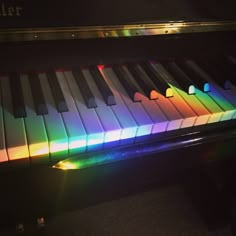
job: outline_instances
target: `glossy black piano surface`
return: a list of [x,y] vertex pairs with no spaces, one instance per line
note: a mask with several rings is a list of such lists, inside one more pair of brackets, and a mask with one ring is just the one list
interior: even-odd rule
[[3,130],[1,164],[23,161],[27,164],[41,162],[52,165],[61,160],[86,152],[96,151],[156,140],[160,140],[190,133],[204,132],[213,126],[212,131],[230,121],[235,124],[235,65],[234,32],[206,32],[202,33],[125,38],[89,39],[69,41],[54,41],[3,43],[1,51],[5,56],[2,63],[1,88],[2,111],[1,120]]
[[[226,101],[228,105],[220,104],[225,107],[224,116],[226,120],[219,122],[180,129],[156,134],[148,141],[148,135],[135,140],[135,144],[123,145],[115,151],[114,147],[119,147],[121,143],[113,142],[109,150],[109,145],[102,147],[88,148],[87,152],[77,155],[78,149],[74,149],[74,154],[71,162],[67,162],[59,168],[64,169],[71,169],[85,167],[90,167],[79,170],[64,171],[49,167],[59,161],[68,158],[67,148],[57,155],[34,157],[1,163],[1,182],[2,190],[1,201],[6,203],[1,208],[4,223],[23,221],[41,216],[50,216],[61,212],[79,208],[158,186],[166,182],[180,181],[185,180],[190,176],[191,170],[204,168],[211,164],[219,166],[229,166],[228,172],[230,177],[234,170],[235,136],[235,126],[234,113],[235,100]],[[169,70],[168,63],[175,63],[188,77],[193,78],[186,66],[186,61],[204,59],[208,58],[210,63],[214,66],[219,61],[233,59],[228,55],[235,55],[233,42],[236,35],[232,32],[214,32],[207,33],[165,36],[159,37],[115,39],[92,39],[83,41],[79,43],[77,41],[41,42],[4,43],[1,47],[5,56],[1,78],[13,83],[16,78],[21,86],[23,96],[30,93],[32,97],[37,94],[39,109],[35,109],[35,99],[31,100],[30,112],[25,103],[16,105],[26,105],[26,114],[19,114],[20,118],[15,118],[14,112],[10,113],[12,120],[24,120],[24,125],[29,124],[31,114],[39,120],[43,120],[42,124],[46,125],[48,115],[51,111],[47,104],[48,94],[45,95],[45,88],[49,91],[52,101],[56,102],[49,79],[61,78],[60,74],[74,76],[73,84],[77,91],[84,91],[78,86],[76,77],[83,76],[77,72],[82,70],[85,76],[81,79],[87,82],[89,71],[100,64],[108,67],[97,67],[98,70],[109,70],[122,67],[124,72],[137,66],[151,75],[150,64],[161,63],[176,79],[173,71]],[[100,94],[95,108],[87,108],[88,104],[84,103],[84,109],[93,110],[98,114],[106,107],[115,112],[116,105],[108,106],[101,94],[101,90],[94,81],[92,86],[88,84],[93,95]],[[126,103],[134,107],[145,107],[145,103],[132,101],[132,94],[119,82],[121,78],[116,78],[116,85],[119,84],[119,92]],[[221,91],[219,96],[229,94],[234,95],[235,81],[231,79],[230,88],[225,89],[224,84],[211,76],[213,84]],[[186,100],[181,99],[181,103],[193,107],[197,94],[188,94],[188,87],[181,86],[181,89],[187,92],[179,92]],[[144,94],[146,103],[155,103],[169,101],[175,97],[166,97],[164,88],[156,100],[151,100]],[[172,108],[178,109],[178,114],[186,115],[185,122],[188,118],[187,113],[181,111],[181,107],[173,101]],[[67,111],[59,112],[54,104],[54,113],[58,117],[66,117]],[[47,87],[40,82],[37,90],[33,80],[38,81],[38,78],[47,82]],[[158,123],[158,115],[150,113],[146,106],[147,111]],[[174,116],[175,113],[168,113],[162,104],[162,112]],[[13,93],[14,86],[7,86],[10,92],[7,96]],[[81,100],[90,96],[80,93]],[[135,110],[128,110],[130,115],[135,116]],[[233,186],[232,179],[227,179],[229,186]],[[200,81],[196,82],[196,87],[205,84]],[[224,67],[213,67],[217,70],[222,71]],[[87,118],[83,114],[79,113],[83,119]],[[106,151],[101,153],[101,148],[105,148]],[[204,91],[204,85],[198,89]],[[210,92],[201,92],[209,96]],[[6,95],[6,91],[1,90],[2,94]],[[12,127],[8,120],[8,127]],[[78,160],[82,160],[82,167]],[[115,69],[114,73],[120,76]],[[197,119],[202,122],[206,119]],[[165,89],[170,88],[165,84]],[[9,130],[15,135],[14,130]],[[176,123],[172,119],[172,125]],[[126,75],[129,79],[131,74]],[[138,82],[134,82],[138,87]]]
[[95,1],[76,1],[72,0],[64,1],[59,0],[43,1],[37,0],[33,1],[27,0],[6,0],[1,1],[0,12],[1,19],[0,24],[1,28],[53,27],[95,26],[110,25],[120,25],[138,23],[143,23],[163,21],[196,21],[219,20],[235,20],[234,8],[236,3],[232,0],[220,1],[209,0],[205,1],[201,0],[194,0],[190,2],[186,0],[181,0],[173,2],[149,0],[127,1],[123,0],[112,2],[108,2],[105,0],[100,1],[99,3]]
[[[1,101],[0,116],[1,148],[0,160],[2,193],[0,199],[8,204],[1,206],[1,216],[16,220],[54,214],[59,211],[82,207],[102,201],[141,190],[169,180],[186,178],[185,172],[189,174],[192,169],[207,166],[212,162],[232,167],[228,172],[233,173],[236,135],[236,87],[235,80],[236,70],[235,29],[228,30],[226,20],[234,20],[232,1],[224,5],[224,10],[220,9],[221,3],[216,2],[216,8],[211,8],[213,3],[209,0],[204,6],[197,2],[188,3],[183,1],[178,5],[168,5],[168,11],[160,11],[167,7],[165,2],[145,1],[136,2],[135,9],[133,4],[120,2],[108,5],[103,1],[96,8],[84,2],[79,7],[72,1],[67,1],[67,5],[57,2],[57,12],[53,1],[48,2],[4,1],[0,8],[1,45],[0,74]],[[100,31],[105,33],[98,37],[87,33],[86,37],[63,40],[60,34],[50,38],[50,30],[55,34],[55,27],[64,27],[61,32],[68,27],[76,27],[76,33],[83,26],[95,26],[96,36]],[[167,19],[171,21],[196,21],[198,25],[195,33],[190,32],[193,25],[183,34],[184,24],[173,31],[176,22],[165,24],[173,30],[150,32],[141,29],[140,24],[152,23],[157,24]],[[110,29],[105,31],[100,26],[113,25],[119,34],[119,29],[115,25],[133,24],[139,31],[131,35],[113,36]],[[9,10],[5,7],[14,5],[22,8],[22,16],[7,16],[5,11],[13,11],[17,14],[17,9]],[[201,27],[199,21],[212,19],[209,30]],[[44,35],[49,34],[48,38],[42,38],[39,30],[42,26]],[[27,27],[26,32],[11,29]],[[212,30],[212,22],[220,27]],[[8,42],[8,29],[10,29],[10,37]],[[67,172],[60,169],[74,169]],[[36,33],[28,28],[32,26]]]

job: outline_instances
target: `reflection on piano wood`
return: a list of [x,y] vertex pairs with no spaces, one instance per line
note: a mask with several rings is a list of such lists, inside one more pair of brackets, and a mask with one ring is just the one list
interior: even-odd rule
[[[236,119],[236,86],[235,79],[236,69],[235,58],[230,56],[208,60],[204,58],[198,58],[164,61],[146,61],[133,63],[110,65],[100,65],[67,69],[53,70],[38,73],[34,72],[24,73],[11,73],[1,76],[0,117],[0,162],[5,163],[23,160],[28,163],[43,162],[52,164],[65,159],[76,156],[80,157],[82,153],[133,145],[170,137],[173,132],[179,135],[190,129],[197,131],[209,127],[213,124],[218,124]],[[98,155],[95,159],[77,165],[76,168],[102,163],[104,156]],[[75,168],[66,160],[66,164],[61,161],[56,167],[67,169]],[[108,157],[114,161],[115,158]]]

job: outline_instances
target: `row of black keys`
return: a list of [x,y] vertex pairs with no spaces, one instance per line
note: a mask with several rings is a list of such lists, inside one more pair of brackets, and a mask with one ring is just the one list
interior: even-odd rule
[[[202,58],[194,60],[202,68],[214,79],[216,83],[225,89],[228,89],[228,80],[235,84],[236,82],[236,75],[235,64],[227,58],[222,58],[211,61]],[[207,81],[193,70],[186,62],[186,60],[182,60],[180,61],[166,61],[161,63],[169,73],[173,75],[174,78],[180,86],[182,90],[188,92],[189,87],[193,85],[198,89],[202,90]],[[138,69],[136,64],[126,64],[127,67],[139,86],[143,89],[144,95],[152,99],[149,94],[157,88],[159,93],[165,96],[169,85],[155,70],[151,63],[147,62],[138,63],[156,86],[154,89],[152,84],[146,81]],[[19,74],[15,73],[9,74],[11,90],[14,116],[18,118],[26,117],[26,112]],[[38,115],[43,115],[48,114],[47,106],[43,94],[39,79],[38,74],[34,72],[28,72],[35,108]],[[68,111],[68,108],[56,75],[55,71],[51,70],[52,71],[47,71],[47,75],[51,90],[58,112],[64,112]],[[108,106],[116,104],[115,98],[111,90],[107,84],[97,66],[90,66],[88,68],[92,75],[96,84],[102,95],[104,100]],[[89,108],[93,108],[97,107],[96,100],[80,68],[77,68],[72,70],[78,86],[84,99],[85,104]],[[128,76],[120,65],[113,65],[112,68],[123,86],[132,100],[134,101],[135,93],[140,92],[136,86],[130,82]]]

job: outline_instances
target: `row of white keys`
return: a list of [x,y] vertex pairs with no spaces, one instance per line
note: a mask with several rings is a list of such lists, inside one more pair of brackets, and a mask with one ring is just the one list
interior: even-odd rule
[[73,155],[78,153],[83,152],[86,150],[87,142],[87,135],[85,130],[81,119],[72,96],[64,74],[63,72],[56,72],[56,75],[63,94],[69,111],[61,113],[67,133],[68,137],[69,147],[69,155]]
[[193,61],[189,61],[189,65],[195,70],[203,76],[205,80],[207,80],[211,85],[212,83],[211,89],[208,93],[209,96],[221,107],[224,112],[222,116],[221,121],[229,120],[235,117],[235,109],[236,95],[234,95],[235,93],[235,86],[231,85],[230,84],[230,89],[226,90],[221,88],[220,86],[216,84],[212,78],[204,71]]
[[197,116],[196,114],[190,106],[185,102],[172,85],[173,84],[172,81],[173,79],[164,68],[164,67],[159,64],[152,64],[156,70],[166,81],[171,87],[173,89],[174,93],[173,97],[169,97],[168,99],[180,114],[183,119],[182,123],[181,124],[181,128],[184,128],[193,127],[197,118]]
[[54,161],[64,157],[68,155],[68,138],[61,115],[57,110],[50,89],[48,79],[45,73],[40,73],[39,76],[40,82],[43,92],[43,93],[48,110],[48,114],[43,115],[49,142],[49,147],[51,159]]
[[87,134],[87,151],[102,149],[103,147],[105,133],[98,117],[94,109],[95,108],[87,108],[76,82],[74,77],[72,71],[66,71],[64,72],[65,78],[69,87],[79,113],[84,126],[85,130]]
[[[207,123],[211,123],[218,122],[220,119],[223,113],[220,107],[205,93],[197,89],[196,88],[196,93],[195,95],[191,95],[191,99],[190,97],[191,100],[192,96],[196,96],[200,103],[205,106],[210,114],[210,116],[208,119]],[[162,65],[158,64],[154,64],[154,65],[158,72],[160,72],[165,79],[171,84],[175,84],[175,82],[174,80],[168,72],[164,69]],[[188,104],[185,102],[180,102],[178,106],[178,102],[176,105],[179,110],[184,111],[185,111],[186,108],[188,111]],[[179,96],[179,100],[181,101],[182,100],[181,96]],[[197,114],[196,117],[197,119]]]
[[[232,84],[230,85],[230,89],[228,90],[223,89],[218,86],[217,87],[222,94],[227,98],[234,107],[235,109],[236,107],[236,86]],[[232,119],[236,119],[236,111],[235,111],[233,116]]]
[[2,95],[1,96],[2,91],[1,80],[0,78],[0,162],[4,162],[8,161],[7,149],[6,148],[5,138],[4,121],[3,114],[2,97],[1,99]]
[[[177,102],[175,104],[179,105],[176,108],[178,109],[185,110],[185,114],[187,115],[187,112],[186,109],[188,105],[192,111],[196,114],[196,118],[194,123],[192,124],[195,126],[201,125],[205,125],[208,121],[210,117],[210,113],[209,112],[205,107],[193,94],[191,95],[190,95],[184,91],[178,88],[178,85],[176,81],[172,78],[170,74],[168,74],[168,82],[172,85],[170,85],[174,92],[174,96],[175,98],[171,98],[170,101],[174,100],[176,98]],[[160,67],[162,66],[160,64],[159,67],[160,71],[162,68],[163,70],[165,69]]]
[[111,81],[112,76],[109,72],[108,68],[99,68],[101,73],[102,73],[104,79],[107,83],[112,91],[115,97],[116,101],[116,105],[111,107],[122,129],[120,144],[121,145],[131,144],[134,143],[136,135],[138,128],[138,126],[136,122],[130,113],[119,93]]
[[[157,100],[157,104],[161,106],[163,111],[167,113],[171,113],[167,116],[171,118],[168,119],[170,119],[174,118],[175,123],[172,125],[173,129],[183,128],[192,127],[194,124],[196,119],[196,115],[193,111],[178,94],[173,87],[171,87],[173,91],[173,97],[169,97],[168,99],[160,95],[159,96],[159,100]],[[157,68],[152,64],[153,68],[166,80],[167,84],[168,82],[161,72],[157,70]],[[149,80],[151,79],[146,75]],[[182,107],[179,110],[178,107]],[[182,121],[181,123],[179,122]]]
[[[111,68],[106,68],[107,72],[109,75],[108,80],[109,78],[110,83],[114,86],[119,93],[124,103],[128,108],[136,123],[138,127],[136,135],[136,142],[141,141],[142,141],[144,136],[149,137],[150,133],[151,135],[153,123],[151,119],[144,109],[142,105],[138,102],[133,102],[128,95],[123,87],[120,83],[115,73],[114,72]],[[141,137],[143,138],[138,138]]]
[[[163,96],[163,95],[159,93],[158,98],[155,102],[161,109],[166,116],[167,117],[169,118],[169,124],[167,130],[168,131],[172,130],[176,130],[180,128],[185,128],[189,126],[186,126],[186,122],[184,119],[187,117],[183,117],[181,114],[171,101],[174,100],[176,104],[178,101],[178,96],[174,96],[176,95],[176,91],[173,88],[169,87],[172,89],[173,95],[173,96],[167,98]],[[147,80],[155,87],[156,87],[155,85],[151,79],[141,67],[139,66],[140,71],[146,79]],[[156,88],[157,90],[158,92],[158,89]]]
[[102,125],[105,132],[104,143],[104,148],[110,147],[117,146],[120,140],[122,130],[117,119],[112,110],[110,106],[107,106],[97,86],[96,85],[94,80],[89,70],[85,69],[82,72],[90,88],[96,99],[97,106],[95,110],[100,120]]
[[16,119],[13,114],[13,110],[12,103],[10,86],[9,77],[5,76],[1,78],[2,91],[3,115],[5,127],[5,135],[6,145],[8,157],[10,161],[14,160],[23,159],[29,158],[29,153],[26,135],[25,130],[24,120],[25,119],[21,118]]
[[[155,100],[156,109],[157,111],[153,113],[159,117],[159,109],[161,110],[167,119],[168,121],[168,125],[166,130],[169,131],[173,130],[177,130],[182,127],[181,126],[183,122],[183,118],[168,98],[167,98],[160,93],[159,92],[158,98],[159,99]],[[150,82],[155,88],[155,85],[151,80],[144,70],[139,66],[138,67],[141,73],[142,73],[146,80],[150,80]],[[149,105],[150,107],[150,102],[146,99],[148,107]],[[173,93],[173,89],[171,89],[172,91]],[[158,91],[157,87],[156,90]]]
[[[20,78],[22,89],[27,115],[28,116],[24,118],[27,138],[29,151],[29,154],[31,158],[31,162],[34,162],[35,160],[40,161],[48,162],[49,160],[49,150],[48,139],[43,119],[43,117],[36,114],[33,102],[32,94],[30,86],[29,79],[27,75],[21,75]],[[39,159],[35,157],[39,157],[41,159]]]
[[176,93],[181,96],[184,101],[189,105],[196,114],[197,116],[195,121],[194,126],[203,125],[207,124],[210,117],[210,113],[206,108],[193,94],[191,95],[187,94],[186,92],[182,90],[177,87],[175,89]]
[[[156,101],[155,100],[151,100],[144,95],[144,93],[139,93],[137,96],[139,97],[140,103],[144,108],[148,114],[151,118],[153,122],[152,134],[155,134],[164,132],[169,129],[168,128],[169,121],[168,120],[156,103]],[[126,72],[128,76],[130,81],[136,85],[139,89],[139,91],[142,91],[142,87],[141,89],[138,84],[137,85],[135,79],[133,76],[129,71],[126,66],[123,66],[124,71]]]

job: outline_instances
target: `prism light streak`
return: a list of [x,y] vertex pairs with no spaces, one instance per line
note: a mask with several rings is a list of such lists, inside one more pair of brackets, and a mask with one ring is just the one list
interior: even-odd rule
[[31,157],[35,157],[47,154],[49,154],[49,149],[48,142],[43,142],[45,143],[37,143],[29,145],[29,149],[30,155]]
[[205,83],[204,86],[203,90],[205,91],[203,92],[209,92],[210,90],[210,84],[209,83]]
[[209,111],[207,111],[207,110],[201,103],[194,95],[191,95],[191,99],[189,99],[189,95],[180,89],[174,86],[172,86],[173,90],[181,96],[192,108],[195,112],[197,116],[196,120],[194,124],[195,126],[199,125],[203,125],[207,123],[209,119],[210,115]]
[[172,141],[168,141],[157,144],[158,143],[152,143],[145,145],[147,146],[130,147],[125,150],[126,151],[120,150],[116,150],[104,153],[94,153],[92,154],[88,157],[83,158],[73,157],[59,162],[55,165],[52,167],[57,169],[66,170],[77,170],[90,167],[93,166],[112,162],[120,160],[124,160],[134,158],[145,155],[172,149],[175,149],[181,146],[188,145],[196,145],[201,142],[202,138],[198,137],[199,138],[190,139],[179,141],[178,140]]
[[[116,135],[119,134],[115,131],[106,136],[106,133],[102,136],[99,134],[91,134],[88,140],[88,136],[74,138],[71,140],[51,140],[47,143],[36,143],[29,146],[30,153],[30,157],[33,158],[46,154],[51,153],[49,154],[64,152],[70,153],[70,150],[73,154],[84,152],[89,149],[94,150],[92,149],[98,145],[103,146],[104,143],[108,143],[116,141],[118,146],[120,140],[124,140],[134,139],[138,135],[139,137],[144,136],[149,132],[143,127],[138,134],[137,131],[139,127],[128,127],[130,128],[121,129],[121,135]],[[207,123],[220,122],[223,114],[228,117],[228,119],[232,118],[233,111],[235,111],[235,101],[226,100],[224,96],[219,95],[219,93],[214,92],[214,88],[211,92],[211,97],[210,94],[204,93],[196,89],[196,95],[187,95],[190,96],[195,96],[201,103],[210,113],[210,117]],[[96,157],[81,161],[75,165],[69,162],[65,162],[63,165],[68,167],[66,169],[75,169],[98,164],[111,160],[117,160],[122,159],[115,154],[113,156],[111,155],[105,157],[101,155]],[[29,158],[28,151],[25,146],[18,146],[16,147],[6,147],[6,150],[1,150],[1,152],[10,154],[12,160],[19,159]],[[226,112],[230,112],[231,116],[229,118],[226,114]],[[183,91],[178,90],[178,92],[180,95]],[[225,107],[224,111],[219,105]],[[177,109],[181,110],[181,107],[176,106]],[[1,162],[8,161],[4,159]],[[232,99],[236,99],[233,96]],[[54,132],[57,133],[56,129]],[[106,137],[106,140],[103,138]],[[175,89],[173,85],[174,91]]]
[[211,149],[207,148],[205,152],[206,155],[202,158],[209,160],[216,157],[222,157],[221,152],[228,152],[233,154],[233,151],[228,148],[223,148],[224,145],[227,138],[231,139],[236,137],[236,133],[235,130],[228,129],[225,132],[224,136],[222,136],[222,132],[209,134],[207,137],[201,135],[201,133],[196,132],[193,137],[183,136],[176,139],[170,140],[166,140],[159,142],[153,142],[146,145],[139,145],[136,147],[129,147],[124,150],[120,149],[110,151],[103,153],[94,153],[80,157],[80,156],[69,158],[65,160],[59,162],[52,167],[63,170],[78,170],[89,167],[97,165],[104,164],[120,160],[124,160],[138,157],[151,154],[156,153],[162,152],[168,150],[173,150],[184,147],[194,146],[198,145],[202,143],[209,143],[215,141],[221,141],[221,145],[216,147],[217,148],[212,149],[213,145],[210,145]]

